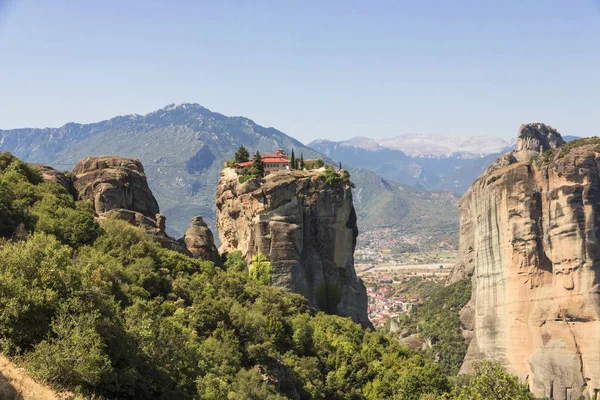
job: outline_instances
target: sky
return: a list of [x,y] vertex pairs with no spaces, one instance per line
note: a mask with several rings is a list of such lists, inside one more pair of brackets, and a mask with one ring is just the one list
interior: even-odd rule
[[226,115],[247,117],[264,126],[272,126],[306,143],[317,138],[341,140],[356,136],[383,138],[408,133],[515,137],[520,123],[545,122],[566,135],[589,136],[600,134],[600,0],[472,0],[367,1],[333,0],[162,1],[0,0],[0,130],[24,127],[57,127],[69,122],[89,123],[131,113],[145,114],[171,103],[193,102]]

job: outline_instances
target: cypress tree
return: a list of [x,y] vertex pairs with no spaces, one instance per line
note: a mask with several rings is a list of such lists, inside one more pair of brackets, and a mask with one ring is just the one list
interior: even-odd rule
[[296,161],[294,151],[294,149],[293,148],[291,152],[290,163],[290,169],[297,169]]
[[302,152],[300,157],[299,164],[299,169],[304,169],[304,165],[303,154]]

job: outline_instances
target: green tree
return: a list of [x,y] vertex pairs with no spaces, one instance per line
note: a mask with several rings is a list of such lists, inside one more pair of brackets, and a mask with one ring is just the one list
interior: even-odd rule
[[298,165],[299,169],[304,169],[304,164],[303,153],[301,153],[301,154]]
[[240,146],[236,152],[234,158],[235,163],[240,163],[249,161],[249,157],[250,157],[248,150],[242,145],[240,145]]
[[258,150],[253,157],[253,160],[251,172],[253,176],[258,177],[264,177],[264,163],[260,154]]
[[238,272],[242,272],[246,270],[247,264],[242,255],[242,251],[236,250],[227,254],[227,258],[224,264],[227,271]]
[[534,398],[528,391],[525,385],[519,383],[518,377],[510,374],[498,363],[487,360],[475,361],[471,364],[475,375],[464,380],[457,384],[450,394],[445,396],[447,399],[458,400],[530,400]]
[[296,158],[295,159],[294,149],[292,149],[290,159],[290,169],[297,169]]
[[262,253],[258,252],[257,254],[252,257],[252,261],[249,270],[249,276],[264,285],[271,285],[271,280],[272,266],[269,261]]

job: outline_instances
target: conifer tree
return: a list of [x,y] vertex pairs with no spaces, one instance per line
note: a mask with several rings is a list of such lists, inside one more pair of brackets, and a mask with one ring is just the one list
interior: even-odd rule
[[260,154],[258,150],[257,151],[253,157],[252,169],[251,172],[253,176],[262,177],[264,177],[264,163]]
[[304,163],[303,154],[302,152],[300,157],[299,164],[299,169],[304,169]]
[[249,161],[249,156],[250,156],[248,151],[242,144],[238,149],[235,154],[234,159],[236,163],[240,163]]

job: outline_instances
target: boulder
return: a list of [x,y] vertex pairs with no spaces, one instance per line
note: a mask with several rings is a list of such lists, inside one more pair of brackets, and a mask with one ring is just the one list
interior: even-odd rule
[[222,266],[221,258],[215,244],[213,235],[201,216],[197,216],[192,219],[189,227],[186,232],[184,237],[185,245],[194,258],[209,261],[213,261],[217,266]]
[[159,206],[148,185],[142,164],[139,160],[115,156],[99,156],[83,158],[71,171],[77,176],[74,185],[80,199],[92,201],[96,212],[100,214],[115,209],[125,209],[138,212],[147,217],[154,219],[159,212]]

